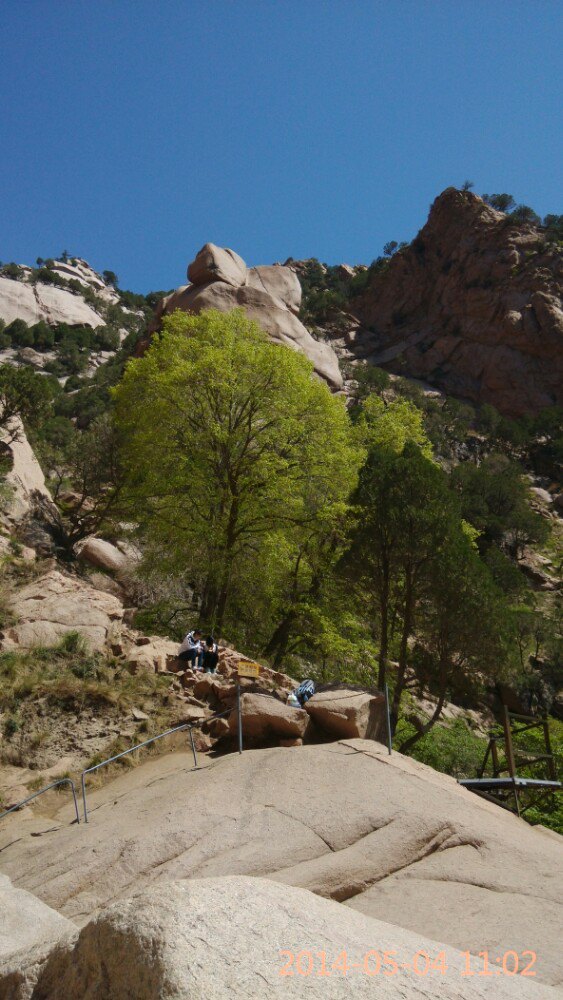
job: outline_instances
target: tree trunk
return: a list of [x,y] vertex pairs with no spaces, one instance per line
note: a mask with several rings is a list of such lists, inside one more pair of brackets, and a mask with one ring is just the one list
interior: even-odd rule
[[414,588],[411,574],[407,573],[405,584],[405,595],[403,625],[400,644],[398,673],[391,706],[390,717],[392,734],[394,735],[398,721],[401,698],[404,690],[407,665],[408,641],[412,633],[414,614]]
[[399,752],[406,753],[416,745],[422,737],[426,735],[438,720],[440,718],[444,704],[447,684],[447,674],[445,670],[442,671],[442,681],[440,689],[438,701],[434,712],[432,716],[419,730],[400,745]]
[[216,581],[213,574],[209,572],[204,586],[201,599],[200,612],[200,621],[207,627],[211,626],[215,618],[217,609],[218,595]]
[[[239,501],[236,492],[232,498],[229,511],[225,542],[225,549],[221,571],[216,610],[213,626],[218,633],[222,630],[225,616],[230,587],[234,561],[239,513]],[[232,484],[232,490],[236,490],[236,485]]]
[[272,660],[274,668],[278,669],[282,662],[286,654],[291,634],[291,629],[296,613],[292,610],[286,614],[282,620],[276,627],[264,650],[264,655]]
[[380,592],[380,646],[378,664],[378,680],[377,685],[379,690],[383,692],[386,681],[386,667],[388,654],[389,632],[389,570],[388,561],[384,558],[383,563],[382,580]]

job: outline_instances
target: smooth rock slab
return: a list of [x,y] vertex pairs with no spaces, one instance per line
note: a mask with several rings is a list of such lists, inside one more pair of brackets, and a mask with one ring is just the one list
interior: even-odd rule
[[247,275],[247,283],[250,287],[259,288],[280,301],[291,311],[297,314],[301,306],[302,290],[298,277],[292,269],[281,265],[262,265],[248,269]]
[[64,289],[40,283],[34,286],[28,283],[0,277],[0,316],[8,324],[18,317],[31,325],[43,320],[51,324],[66,322],[70,325],[88,325],[95,328],[104,324],[104,319],[88,305],[82,297]]
[[[525,980],[464,978],[465,961],[461,953],[383,922],[368,919],[305,891],[243,876],[167,883],[110,907],[84,928],[74,948],[52,956],[38,981],[38,995],[44,1000],[256,1000],[273,997],[333,1000],[351,997],[382,1000],[485,1000],[547,1000],[557,992]],[[424,978],[410,969],[419,951],[434,959],[443,951],[445,971],[431,971]],[[386,965],[376,974],[377,958],[390,951],[397,966]],[[424,956],[418,956],[420,967],[426,968]],[[343,972],[342,952],[349,968]]]
[[240,874],[263,877],[329,897],[351,909],[474,953],[534,950],[537,954],[537,980],[553,984],[563,983],[563,954],[561,950],[563,837],[535,827],[460,787],[453,779],[368,739],[328,744],[244,751],[212,760],[199,758],[196,771],[189,751],[151,759],[101,788],[88,790],[89,825],[71,826],[72,806],[68,801],[56,817],[61,827],[38,839],[32,836],[34,821],[19,814],[0,823],[0,866],[15,882],[81,925],[99,909],[139,890],[170,881]]

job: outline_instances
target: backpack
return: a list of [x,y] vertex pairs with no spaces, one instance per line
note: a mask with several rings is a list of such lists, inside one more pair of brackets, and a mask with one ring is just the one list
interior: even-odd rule
[[315,694],[315,683],[311,680],[305,680],[297,688],[294,693],[302,706]]

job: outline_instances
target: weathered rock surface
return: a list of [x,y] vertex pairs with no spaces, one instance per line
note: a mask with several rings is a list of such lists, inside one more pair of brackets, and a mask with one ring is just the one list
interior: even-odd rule
[[94,328],[104,324],[104,319],[79,296],[66,289],[39,283],[35,285],[10,279],[0,276],[0,317],[9,323],[18,317],[31,325],[43,320],[51,324],[64,323],[71,325],[89,325]]
[[563,312],[561,302],[563,279],[563,258],[557,246],[546,243],[543,234],[531,225],[515,225],[503,214],[489,207],[477,195],[448,188],[434,202],[427,222],[410,247],[392,257],[387,272],[373,276],[365,294],[350,305],[363,324],[354,341],[353,352],[375,364],[391,367],[400,356],[403,372],[428,380],[451,394],[479,402],[490,402],[503,413],[518,416],[563,402]]
[[140,645],[133,646],[127,651],[125,658],[127,667],[132,674],[143,673],[160,673],[170,669],[171,665],[176,663],[178,643],[161,637],[150,637],[147,642]]
[[[498,1000],[546,1000],[556,992],[525,980],[494,981],[464,977],[465,959],[461,953],[446,948],[446,970],[422,976],[399,967],[412,964],[414,956],[421,950],[434,959],[441,947],[437,943],[388,924],[367,918],[299,889],[281,887],[265,880],[241,876],[168,883],[113,905],[84,927],[74,947],[55,952],[39,977],[38,992],[44,1000],[188,1000],[264,1000],[265,996],[329,999],[363,997],[456,1000],[491,998]],[[377,961],[375,953],[392,952],[397,964],[397,975],[373,974]],[[350,967],[346,974],[330,968],[344,950]],[[324,975],[321,957],[317,952],[325,952]]]
[[537,951],[537,980],[554,984],[563,982],[563,955],[560,948],[563,841],[556,834],[536,828],[461,788],[454,780],[371,741],[354,740],[331,744],[249,751],[211,760],[202,757],[195,772],[189,753],[151,760],[89,795],[89,826],[70,827],[71,806],[57,814],[63,825],[38,840],[30,835],[34,822],[21,816],[6,819],[0,829],[1,866],[17,885],[37,894],[44,901],[82,924],[94,911],[135,891],[176,879],[249,874],[304,888],[346,904],[350,908],[463,950],[501,955],[508,949]]
[[33,987],[42,964],[56,945],[70,945],[78,933],[76,925],[43,903],[35,895],[14,887],[6,876],[0,874],[0,999],[5,1000],[28,1000],[32,995]]
[[77,554],[81,560],[89,563],[94,566],[104,569],[110,572],[116,573],[125,568],[127,561],[126,556],[113,544],[103,539],[92,536],[90,536],[79,543],[76,548]]
[[[243,260],[232,251],[207,244],[188,267],[188,275],[192,284],[181,287],[160,302],[156,310],[154,330],[158,328],[163,316],[178,309],[196,314],[208,309],[216,309],[224,313],[242,307],[248,315],[262,327],[273,341],[303,352],[313,363],[316,372],[334,388],[339,389],[343,384],[336,354],[328,344],[315,340],[297,317],[301,299],[301,287],[294,271],[281,265],[263,266],[247,269]],[[141,342],[140,350],[146,349],[151,337]]]
[[234,286],[238,286],[244,283],[246,278],[246,265],[243,259],[233,251],[227,248],[223,249],[211,243],[206,243],[188,267],[187,274],[188,279],[192,284],[197,286],[204,285],[210,282],[221,281]]
[[27,438],[21,421],[17,419],[13,423],[9,433],[3,433],[0,437],[2,450],[11,463],[11,467],[5,476],[9,490],[5,498],[1,500],[2,512],[12,521],[21,521],[29,512],[38,496],[48,503],[52,503],[43,472]]
[[385,742],[385,700],[383,695],[373,695],[367,692],[350,689],[337,689],[318,692],[304,704],[305,710],[319,727],[334,738],[354,738],[371,739]]
[[269,265],[250,268],[247,273],[247,282],[248,286],[262,290],[267,294],[280,301],[291,311],[297,314],[301,306],[302,290],[298,277],[292,269],[281,265]]
[[1,643],[4,649],[16,646],[26,649],[54,644],[68,632],[77,631],[83,635],[93,650],[101,650],[105,648],[113,628],[122,621],[123,607],[120,601],[113,595],[96,590],[83,580],[65,575],[54,568],[17,592],[11,600],[11,609],[20,622],[3,631]]
[[[243,693],[241,697],[242,726],[245,737],[253,741],[258,741],[274,737],[303,737],[309,722],[309,717],[304,710],[288,705],[272,696],[265,694]],[[234,708],[229,718],[229,725],[232,733],[237,731],[237,712]]]

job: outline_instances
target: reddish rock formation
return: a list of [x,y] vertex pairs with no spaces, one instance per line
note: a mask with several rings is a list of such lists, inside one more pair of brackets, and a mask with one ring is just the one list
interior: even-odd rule
[[534,412],[563,401],[563,314],[560,295],[563,284],[563,255],[560,246],[546,242],[542,230],[530,224],[516,224],[471,193],[448,188],[433,203],[427,223],[410,246],[393,257],[387,271],[373,276],[365,294],[350,303],[364,326],[355,339],[355,355],[409,376],[425,378],[449,393],[481,403],[491,403],[504,413],[515,416]]

